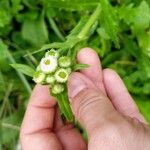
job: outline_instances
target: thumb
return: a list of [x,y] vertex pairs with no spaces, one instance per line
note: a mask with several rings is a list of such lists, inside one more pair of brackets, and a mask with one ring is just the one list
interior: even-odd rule
[[106,120],[108,123],[110,116],[115,115],[117,114],[112,104],[105,94],[104,94],[99,90],[96,87],[87,77],[80,73],[75,72],[77,73],[72,73],[69,78],[68,85],[68,89],[69,99],[71,104],[72,110],[74,114],[77,119],[87,131],[89,135],[93,132],[92,131],[100,127],[105,124]]

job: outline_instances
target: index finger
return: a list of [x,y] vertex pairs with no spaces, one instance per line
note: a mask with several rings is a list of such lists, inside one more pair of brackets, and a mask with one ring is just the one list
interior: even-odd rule
[[[49,148],[53,145],[57,145],[54,143],[57,143],[57,139],[51,131],[52,131],[54,119],[55,110],[54,109],[56,103],[53,97],[49,96],[49,91],[48,86],[36,85],[30,98],[26,113],[25,114],[24,119],[22,124],[20,136],[21,136],[21,141],[23,149],[27,149],[32,147],[32,149],[36,149],[42,146],[43,147]],[[40,143],[38,142],[39,140],[40,142]],[[54,144],[49,144],[52,143]]]
[[88,68],[81,70],[81,74],[82,73],[90,79],[104,94],[105,92],[105,91],[103,83],[102,69],[101,64],[99,57],[93,49],[89,48],[84,48],[82,49],[78,52],[77,59],[79,63],[88,64],[89,66]]

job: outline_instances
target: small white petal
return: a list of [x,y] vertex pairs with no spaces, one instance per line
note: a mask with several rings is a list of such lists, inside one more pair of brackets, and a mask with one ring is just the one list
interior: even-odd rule
[[49,56],[47,57],[42,59],[40,63],[40,67],[42,72],[46,73],[50,73],[55,71],[57,67],[57,62],[56,58],[52,57],[53,56]]

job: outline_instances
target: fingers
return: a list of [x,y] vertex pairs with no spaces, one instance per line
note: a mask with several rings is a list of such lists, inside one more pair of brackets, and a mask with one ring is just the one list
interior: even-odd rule
[[134,117],[140,120],[140,121],[144,121],[144,119],[141,115],[137,106],[127,90],[123,82],[119,76],[116,72],[110,69],[106,69],[103,71],[104,83],[106,91],[114,106],[119,112],[125,115],[129,116],[133,118]]
[[95,51],[90,48],[83,48],[85,49],[81,49],[78,54],[77,57],[77,59],[79,63],[87,64],[90,66],[86,69],[81,70],[81,72],[91,80],[104,94],[105,92],[103,84],[103,80],[102,71],[100,60],[99,57],[96,53]]
[[74,114],[75,116],[79,121],[86,129],[89,135],[93,132],[92,131],[106,122],[108,118],[112,115],[117,114],[109,99],[101,92],[100,91],[86,76],[80,73],[72,73],[70,76],[68,84],[68,90],[69,98],[71,102],[71,106]]
[[54,134],[51,133],[51,130],[53,126],[54,115],[55,111],[54,112],[54,107],[56,103],[53,98],[49,96],[49,91],[47,86],[45,86],[37,85],[34,89],[28,105],[22,125],[20,136],[21,136],[21,141],[23,149],[33,149],[31,150],[43,148],[48,149],[55,147],[59,147],[60,149],[60,145],[57,139]]

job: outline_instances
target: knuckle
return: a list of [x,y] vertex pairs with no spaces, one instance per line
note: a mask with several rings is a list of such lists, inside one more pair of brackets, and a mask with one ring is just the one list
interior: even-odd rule
[[77,96],[74,101],[75,113],[77,118],[80,119],[80,118],[85,116],[87,112],[88,113],[90,110],[94,110],[94,108],[99,104],[97,103],[101,103],[101,102],[104,98],[105,97],[98,92],[94,90],[90,89],[87,89],[85,90],[80,93]]

